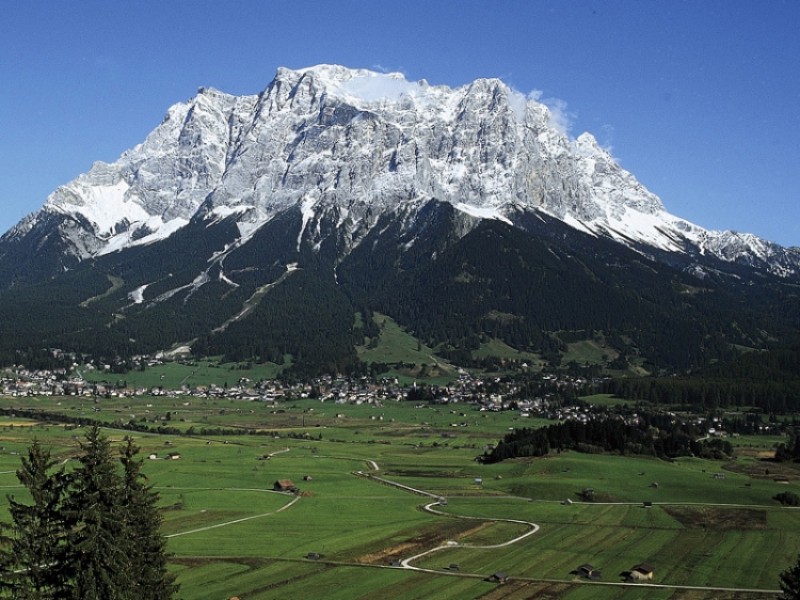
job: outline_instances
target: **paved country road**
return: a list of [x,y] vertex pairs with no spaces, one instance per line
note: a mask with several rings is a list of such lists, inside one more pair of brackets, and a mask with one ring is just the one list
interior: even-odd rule
[[[380,468],[375,460],[367,460],[371,472],[357,471],[353,474],[390,486],[431,499],[423,508],[430,513],[453,518],[485,521],[517,523],[528,527],[528,531],[503,543],[491,545],[480,545],[464,544],[454,541],[448,541],[443,544],[402,560],[399,567],[385,567],[404,569],[444,576],[472,578],[486,578],[486,574],[430,569],[414,566],[413,563],[424,557],[443,550],[458,548],[484,549],[488,550],[511,546],[537,533],[541,529],[538,524],[522,520],[499,518],[465,516],[442,511],[437,508],[443,506],[444,498],[437,494],[374,475]],[[530,582],[606,586],[625,588],[660,589],[712,592],[760,594],[771,596],[781,593],[781,590],[680,585],[661,583],[602,582],[579,579],[557,579],[518,577],[510,577],[514,580]],[[288,509],[300,500],[301,496],[294,496],[287,504],[273,511],[164,536],[168,538],[189,535],[273,515]],[[281,493],[262,489],[225,488],[229,491],[261,491],[267,493]],[[697,504],[696,505],[733,507],[746,505],[724,504]],[[371,567],[375,566],[356,563],[346,563],[351,566]],[[272,456],[290,451],[287,449],[272,453]],[[608,503],[622,505],[640,503]],[[668,503],[675,505],[696,503]],[[189,488],[169,488],[174,489],[191,489]]]
[[[462,519],[517,523],[529,526],[529,530],[521,535],[501,544],[479,546],[450,541],[401,561],[400,568],[446,576],[477,578],[485,578],[487,574],[481,574],[439,570],[417,567],[411,564],[421,558],[440,551],[454,548],[493,549],[510,546],[538,532],[541,526],[532,522],[520,520],[499,518],[488,518],[459,515],[439,510],[433,507],[441,506],[444,500],[441,496],[362,471],[357,471],[357,475],[416,494],[433,498],[435,501],[425,505],[423,509],[434,514]],[[532,582],[577,584],[607,586],[627,588],[664,589],[711,592],[740,593],[760,594],[774,596],[782,592],[778,589],[769,590],[765,589],[718,587],[714,586],[699,586],[645,583],[611,582],[602,582],[579,579],[551,579],[520,577],[513,577],[509,579]],[[367,462],[374,471],[380,470],[377,463],[371,460]],[[725,506],[732,507],[748,505],[723,504],[712,504],[706,506]],[[611,504],[640,504],[638,503],[607,503]],[[669,503],[673,504],[687,504],[691,505],[696,503]]]

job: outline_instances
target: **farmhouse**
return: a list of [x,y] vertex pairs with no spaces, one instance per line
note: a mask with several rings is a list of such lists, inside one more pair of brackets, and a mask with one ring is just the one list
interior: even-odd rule
[[641,563],[634,566],[627,575],[627,579],[631,581],[648,581],[653,579],[654,571],[654,567],[647,563]]
[[292,481],[288,479],[278,480],[274,482],[273,489],[274,491],[285,492],[297,493],[299,490]]
[[601,579],[602,576],[600,570],[597,569],[590,564],[587,563],[579,566],[575,571],[576,574],[582,577],[589,579],[596,580]]

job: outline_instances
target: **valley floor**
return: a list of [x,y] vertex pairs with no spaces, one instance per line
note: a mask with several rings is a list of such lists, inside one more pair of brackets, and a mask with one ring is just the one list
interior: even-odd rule
[[[800,475],[789,471],[776,480],[759,459],[777,440],[764,438],[740,439],[738,457],[733,463],[689,458],[668,462],[650,458],[564,453],[538,459],[516,459],[492,465],[479,464],[474,458],[517,423],[513,413],[451,412],[450,408],[397,403],[380,407],[297,401],[277,410],[262,403],[208,399],[184,408],[171,399],[148,399],[127,408],[128,412],[174,412],[182,426],[226,426],[226,435],[204,436],[134,434],[145,459],[144,471],[160,495],[165,518],[163,529],[181,589],[177,597],[192,600],[231,598],[262,600],[294,596],[339,599],[369,598],[518,599],[540,597],[572,599],[611,598],[749,599],[775,597],[780,572],[795,562],[800,540],[800,510],[781,507],[771,498],[780,491],[800,491]],[[74,451],[82,428],[8,417],[0,432],[0,484],[9,494],[22,494],[15,475],[20,454],[34,437],[51,446],[55,455],[67,460]],[[48,408],[96,413],[91,398],[42,399]],[[624,575],[643,562],[652,566],[653,579],[631,585]],[[578,567],[589,564],[602,573],[598,580],[579,576]],[[274,491],[275,482],[290,480],[299,489],[296,494]],[[596,490],[598,502],[581,502],[577,495],[587,487]],[[264,434],[235,435],[236,425],[257,426]],[[110,427],[104,431],[116,444],[127,433]]]

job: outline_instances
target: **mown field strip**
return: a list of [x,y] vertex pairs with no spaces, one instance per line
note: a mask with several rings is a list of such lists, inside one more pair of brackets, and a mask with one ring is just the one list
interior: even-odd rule
[[[249,521],[254,519],[258,519],[273,515],[287,509],[300,500],[301,496],[295,496],[288,504],[276,510],[261,514],[246,517],[238,519],[191,530],[167,535],[163,537],[171,538],[188,535],[228,526],[243,522]],[[251,490],[238,490],[241,491],[253,491]],[[229,490],[233,492],[237,490]]]

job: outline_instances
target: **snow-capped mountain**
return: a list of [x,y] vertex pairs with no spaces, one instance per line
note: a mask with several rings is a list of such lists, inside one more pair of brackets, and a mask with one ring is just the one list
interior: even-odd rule
[[333,232],[321,223],[335,223],[346,242],[340,250],[345,254],[360,243],[385,213],[409,216],[430,200],[444,201],[471,218],[472,225],[486,218],[517,225],[521,214],[533,212],[553,217],[588,235],[610,238],[644,254],[698,255],[760,268],[785,276],[800,274],[800,248],[786,249],[751,235],[707,230],[667,213],[659,198],[647,190],[586,132],[573,140],[555,124],[548,107],[494,79],[481,79],[456,89],[405,80],[404,76],[324,65],[298,70],[281,69],[262,94],[238,97],[204,88],[191,101],[172,106],[161,124],[140,144],[111,164],[96,163],[89,172],[53,192],[42,209],[31,215],[0,238],[0,258],[5,248],[57,239],[70,264],[136,246],[159,242],[193,221],[235,220],[241,245],[284,210],[298,207],[303,215],[296,241],[318,245]]
[[161,125],[113,164],[96,163],[89,172],[53,192],[46,204],[0,238],[0,365],[54,347],[111,359],[187,347],[197,356],[224,356],[226,360],[289,363],[296,374],[365,371],[370,349],[379,346],[386,316],[444,360],[475,368],[496,347],[533,353],[559,369],[567,344],[581,340],[602,346],[609,368],[673,372],[731,358],[743,348],[762,350],[800,340],[796,286],[800,278],[800,248],[787,249],[746,234],[709,231],[674,216],[587,133],[570,139],[546,106],[490,78],[455,89],[406,80],[401,76],[325,65],[299,70],[282,69],[260,95],[237,97],[204,88],[191,101],[171,107]]

